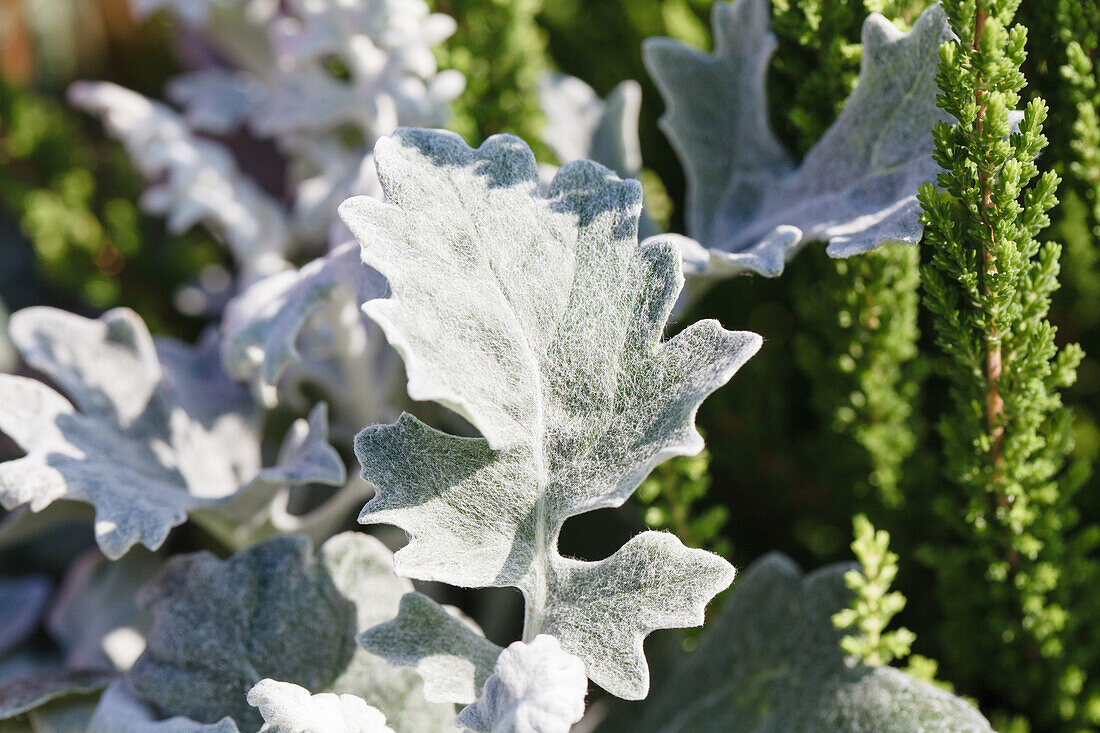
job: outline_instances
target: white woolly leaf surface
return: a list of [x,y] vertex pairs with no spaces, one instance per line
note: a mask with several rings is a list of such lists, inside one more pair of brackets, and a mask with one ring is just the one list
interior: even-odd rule
[[583,662],[577,657],[563,651],[556,638],[542,633],[529,643],[515,642],[501,652],[480,698],[461,712],[455,723],[477,733],[566,733],[584,714],[587,679]]
[[364,306],[405,360],[411,398],[437,401],[468,419],[484,438],[456,437],[434,429],[406,414],[393,425],[368,427],[355,440],[364,477],[379,489],[359,521],[397,524],[411,540],[395,557],[400,574],[468,587],[517,586],[526,599],[525,640],[544,632],[558,637],[564,649],[584,659],[589,676],[614,695],[643,698],[650,684],[641,641],[653,629],[702,624],[705,603],[733,580],[733,567],[715,555],[687,548],[671,535],[647,531],[601,563],[562,558],[555,547],[562,524],[572,515],[622,504],[654,466],[671,456],[697,453],[704,444],[693,423],[698,404],[728,379],[761,345],[756,334],[725,331],[715,320],[696,323],[663,342],[664,325],[683,282],[676,248],[662,241],[636,242],[641,189],[589,160],[563,165],[545,198],[539,195],[537,166],[528,146],[512,136],[495,136],[473,151],[456,134],[405,128],[376,146],[375,157],[389,204],[361,197],[343,203],[341,215],[363,246],[363,259],[388,279],[394,296]]
[[649,39],[644,46],[645,61],[669,108],[661,122],[686,169],[688,234],[711,251],[709,266],[718,275],[747,269],[766,275],[778,275],[802,242],[826,240],[831,257],[848,257],[890,242],[916,243],[922,232],[916,195],[919,184],[933,180],[939,168],[932,159],[931,127],[945,115],[936,105],[936,74],[940,44],[952,37],[944,12],[937,5],[925,11],[908,34],[901,33],[884,17],[874,13],[863,23],[863,61],[857,86],[839,117],[796,168],[769,128],[764,78],[776,41],[769,28],[770,0],[739,0],[712,6],[716,53],[707,55],[670,39]]
[[477,699],[501,651],[499,647],[431,599],[419,593],[408,593],[401,598],[399,612],[395,618],[366,630],[358,636],[358,641],[366,650],[383,657],[392,665],[413,667],[423,680],[425,697],[434,702],[470,703]]
[[291,485],[318,482],[340,485],[346,479],[343,463],[326,441],[324,406],[290,429],[276,466],[261,467],[259,428],[249,394],[222,372],[215,342],[208,339],[196,349],[166,340],[155,344],[141,319],[130,310],[116,308],[95,321],[52,308],[38,307],[21,310],[12,316],[11,335],[27,363],[46,374],[69,396],[69,400],[40,381],[0,373],[0,430],[14,440],[28,455],[0,464],[0,504],[9,509],[26,504],[36,513],[57,500],[76,500],[96,507],[95,535],[105,555],[115,560],[139,542],[152,550],[161,546],[171,528],[184,522],[189,514],[231,543],[246,542],[254,530],[261,530],[271,501]]
[[362,698],[349,694],[322,693],[314,695],[304,688],[295,684],[266,679],[259,682],[248,692],[247,699],[248,703],[259,710],[264,720],[262,733],[395,733],[386,724],[385,716],[378,710],[368,705]]
[[[561,163],[584,159],[592,160],[611,169],[621,178],[638,178],[642,168],[642,160],[638,124],[641,102],[641,86],[633,80],[622,81],[604,99],[600,99],[592,88],[580,79],[564,74],[547,72],[539,80],[538,90],[540,106],[547,120],[542,133],[543,139]],[[643,211],[639,223],[639,236],[643,239],[657,233],[657,228]]]
[[385,661],[358,648],[354,636],[357,630],[390,619],[397,613],[400,596],[412,590],[410,582],[393,575],[392,555],[378,540],[360,533],[345,533],[331,538],[314,555],[305,537],[279,536],[221,561],[206,552],[174,557],[142,594],[155,619],[146,650],[128,675],[134,690],[166,712],[211,723],[228,714],[245,730],[256,730],[261,724],[260,712],[248,705],[246,693],[263,679],[280,680],[321,692],[355,695],[383,711],[396,730],[411,733],[444,729],[454,715],[452,705],[432,705],[423,699],[420,680],[413,671],[391,668]]
[[720,615],[711,622],[695,650],[682,658],[640,711],[634,707],[601,727],[601,731],[672,733],[771,733],[781,731],[844,731],[854,733],[949,731],[953,733],[991,733],[991,728],[975,707],[954,695],[892,667],[871,668],[851,662],[840,649],[841,632],[832,623],[832,614],[849,606],[851,594],[842,577],[851,564],[832,565],[804,576],[791,560],[775,552],[753,563],[742,575]]

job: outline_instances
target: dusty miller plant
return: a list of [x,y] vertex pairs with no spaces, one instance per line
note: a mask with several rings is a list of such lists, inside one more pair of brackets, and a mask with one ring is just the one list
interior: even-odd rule
[[[142,203],[181,229],[201,222],[221,235],[239,275],[227,301],[199,293],[221,318],[195,346],[153,338],[135,313],[115,309],[94,320],[44,307],[18,311],[7,329],[16,352],[39,376],[0,374],[0,428],[20,449],[0,465],[0,547],[90,526],[96,543],[67,569],[43,623],[51,587],[45,576],[0,579],[0,724],[19,730],[220,732],[507,730],[566,731],[584,715],[590,681],[625,701],[658,694],[642,708],[612,708],[602,726],[609,731],[642,718],[652,730],[888,729],[892,725],[983,731],[989,726],[970,705],[909,676],[845,659],[830,618],[851,600],[840,568],[805,578],[785,558],[766,557],[734,592],[717,630],[653,681],[642,641],[654,630],[701,625],[706,604],[734,580],[730,563],[663,532],[642,532],[602,561],[566,558],[557,546],[563,525],[574,516],[622,505],[658,463],[702,451],[695,410],[761,346],[761,337],[701,320],[667,339],[665,329],[684,282],[680,255],[712,247],[717,272],[782,262],[804,238],[873,244],[903,235],[914,159],[930,128],[918,124],[884,149],[900,156],[901,179],[868,211],[863,190],[817,190],[811,168],[784,168],[783,157],[734,165],[712,154],[731,176],[792,192],[792,212],[759,211],[727,234],[753,240],[750,259],[695,230],[703,245],[660,233],[642,213],[637,137],[638,88],[626,82],[605,101],[576,79],[545,77],[546,141],[565,165],[541,171],[520,139],[497,135],[473,150],[454,134],[394,126],[437,123],[456,77],[437,73],[428,49],[454,27],[415,0],[134,2],[142,12],[167,7],[192,27],[189,38],[222,59],[174,82],[168,94],[182,111],[110,85],[76,85],[73,101],[102,115],[151,182]],[[943,35],[942,16],[930,11],[907,37],[869,20],[865,76],[849,104],[851,118],[894,102],[884,78],[899,78],[920,108],[921,50]],[[462,614],[413,588],[412,580],[519,589],[525,608],[522,638],[502,648]],[[742,0],[716,6],[721,66],[754,90],[770,50],[766,4]],[[211,135],[241,127],[274,141],[290,162],[289,209],[265,191]],[[397,554],[364,532],[337,533],[348,513],[371,494],[359,521],[398,526],[410,540]],[[823,201],[844,202],[870,230],[832,232],[810,216]],[[713,61],[658,42],[650,56],[657,75]],[[188,521],[211,551],[169,556],[174,528]],[[349,480],[326,421],[331,407],[337,448],[353,447],[363,478]],[[60,658],[38,656],[28,638],[42,625]],[[842,115],[820,165],[851,143]],[[392,387],[406,381],[419,417],[403,412]],[[274,429],[271,407],[304,415],[287,430]],[[723,96],[731,120],[754,107]],[[738,221],[735,209],[693,213]],[[699,680],[685,701],[679,679]],[[681,114],[700,112],[697,98],[683,103]],[[865,186],[883,185],[873,165]],[[731,190],[720,205],[741,206]]]

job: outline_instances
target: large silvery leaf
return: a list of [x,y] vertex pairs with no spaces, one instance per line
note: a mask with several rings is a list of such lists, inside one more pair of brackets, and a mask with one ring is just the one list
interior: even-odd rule
[[670,671],[664,683],[643,706],[630,709],[600,730],[617,731],[773,733],[792,731],[849,731],[853,733],[907,733],[911,731],[951,731],[955,733],[989,733],[992,729],[976,709],[965,701],[892,667],[871,668],[847,660],[839,645],[843,632],[833,628],[832,614],[848,606],[851,592],[842,579],[850,564],[833,565],[805,576],[787,557],[774,553],[757,561],[746,570],[718,618],[714,619],[695,650]]
[[732,581],[733,569],[719,557],[685,547],[670,534],[644,532],[601,563],[562,558],[555,547],[561,526],[570,516],[623,503],[653,467],[670,456],[699,452],[703,445],[693,420],[701,400],[727,381],[761,344],[756,334],[727,332],[712,320],[694,324],[669,341],[661,341],[666,321],[683,282],[676,248],[662,241],[637,244],[640,187],[587,160],[564,165],[542,198],[534,156],[518,138],[496,135],[475,151],[450,132],[405,129],[376,145],[375,158],[389,204],[362,197],[344,203],[341,215],[363,245],[363,259],[388,279],[393,296],[364,306],[405,360],[411,398],[440,402],[472,422],[483,438],[454,437],[404,414],[396,424],[366,428],[355,441],[364,476],[379,489],[359,521],[397,524],[411,540],[394,558],[399,574],[469,587],[516,586],[526,600],[525,640],[546,632],[584,661],[590,678],[617,696],[643,698],[650,684],[641,641],[653,629],[702,624],[704,604]]
[[395,730],[409,733],[446,729],[455,712],[451,705],[432,705],[423,699],[420,680],[413,671],[396,669],[356,646],[355,631],[394,617],[400,597],[411,590],[410,582],[393,576],[392,556],[380,542],[364,534],[346,533],[331,539],[314,554],[305,537],[277,537],[222,561],[206,553],[179,556],[168,562],[159,577],[144,592],[144,599],[155,616],[146,650],[128,677],[136,692],[165,712],[210,724],[229,714],[243,730],[255,730],[261,725],[261,714],[249,705],[245,695],[262,679],[272,679],[298,685],[312,692],[356,695],[383,712]]
[[184,522],[189,514],[228,543],[237,544],[263,533],[270,504],[293,485],[311,483],[343,484],[346,476],[342,461],[327,443],[324,408],[292,427],[275,466],[262,467],[256,413],[246,391],[221,371],[217,344],[209,340],[194,348],[168,341],[155,344],[137,314],[117,308],[95,321],[51,308],[28,308],[12,316],[11,334],[25,361],[54,380],[69,399],[39,381],[0,374],[0,429],[26,451],[26,456],[0,464],[0,501],[6,509],[26,504],[36,512],[63,498],[88,503],[96,508],[95,532],[98,545],[109,558],[118,558],[138,542],[153,550],[162,544],[171,528]]
[[[539,80],[539,103],[547,121],[542,134],[543,139],[561,163],[584,159],[592,160],[612,170],[621,178],[639,178],[642,167],[641,147],[638,135],[638,122],[641,104],[641,86],[631,80],[621,82],[604,99],[600,99],[592,88],[580,79],[559,73],[546,73]],[[643,211],[639,224],[639,236],[643,239],[657,233],[657,228]]]
[[721,275],[748,269],[766,275],[778,275],[800,244],[813,240],[827,241],[830,256],[848,257],[890,242],[916,243],[922,232],[916,195],[920,183],[933,180],[939,167],[931,160],[933,124],[944,116],[935,103],[939,45],[952,37],[944,12],[937,6],[926,11],[905,35],[879,14],[869,16],[862,27],[863,57],[858,83],[840,116],[796,167],[770,130],[764,88],[767,65],[776,44],[769,27],[769,0],[741,0],[714,4],[715,54],[701,53],[669,39],[649,39],[644,48],[646,63],[669,108],[661,121],[686,170],[688,181],[688,233],[709,253],[692,246],[684,257],[699,268]]

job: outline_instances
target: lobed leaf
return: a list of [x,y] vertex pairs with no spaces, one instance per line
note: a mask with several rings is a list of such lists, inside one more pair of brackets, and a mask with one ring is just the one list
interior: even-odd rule
[[368,651],[383,657],[391,665],[413,667],[423,680],[425,698],[434,702],[471,703],[477,699],[502,649],[431,599],[419,593],[408,593],[401,598],[399,609],[395,618],[367,629],[357,637],[359,644]]
[[244,390],[221,371],[215,342],[209,338],[196,349],[165,340],[155,345],[140,318],[131,311],[116,308],[95,321],[51,308],[26,308],[12,316],[11,334],[24,359],[62,388],[72,402],[38,380],[0,374],[0,428],[28,454],[0,464],[0,504],[9,509],[26,504],[36,513],[58,500],[76,500],[96,507],[95,534],[99,546],[108,557],[116,560],[139,542],[152,550],[161,546],[171,528],[185,522],[188,513],[230,542],[243,542],[263,525],[263,514],[277,496],[293,485],[315,482],[337,484],[345,480],[345,467],[327,441],[324,406],[290,430],[276,465],[262,468],[255,408]]
[[[541,76],[538,85],[539,103],[547,121],[543,129],[543,140],[561,163],[584,159],[592,160],[610,169],[623,179],[641,177],[642,159],[638,128],[641,103],[641,86],[633,80],[622,81],[604,99],[600,99],[594,90],[581,80],[565,74],[547,72]],[[642,239],[657,233],[657,228],[643,210],[639,223],[639,235]]]
[[721,275],[748,269],[764,275],[778,275],[802,242],[826,240],[831,257],[848,257],[890,242],[916,243],[922,232],[916,195],[920,184],[934,180],[938,167],[932,159],[932,125],[945,117],[936,104],[939,45],[953,37],[943,11],[937,5],[924,12],[907,35],[876,13],[866,19],[862,31],[863,57],[858,83],[842,112],[797,168],[769,128],[764,75],[777,43],[769,27],[769,0],[739,0],[712,6],[716,53],[707,55],[670,39],[649,39],[643,48],[646,64],[669,108],[661,123],[677,151],[688,177],[687,213],[688,234],[710,252],[702,259],[696,247],[689,245],[689,258],[701,270]]
[[400,363],[376,326],[358,310],[362,303],[387,292],[384,278],[360,262],[358,245],[351,241],[296,271],[285,271],[255,282],[229,302],[223,322],[222,358],[226,369],[234,378],[250,383],[255,394],[266,406],[295,401],[287,392],[300,392],[305,384],[316,388],[355,417],[357,430],[364,424],[392,418],[398,411],[392,403],[403,374]]
[[304,537],[280,536],[221,561],[204,552],[172,558],[143,595],[155,618],[146,649],[128,676],[134,690],[169,714],[184,715],[201,722],[213,722],[228,714],[244,729],[253,730],[260,726],[260,713],[249,705],[245,694],[264,679],[280,680],[321,692],[355,695],[383,711],[398,731],[440,730],[454,716],[451,706],[429,704],[422,698],[420,681],[412,671],[391,669],[384,661],[357,648],[354,631],[394,617],[400,597],[411,590],[411,583],[393,576],[391,555],[380,542],[363,534],[345,533],[328,540],[314,556]]
[[974,706],[950,693],[890,667],[870,668],[845,657],[840,646],[841,632],[830,622],[833,614],[848,605],[851,594],[843,579],[850,564],[832,565],[805,576],[788,558],[774,552],[755,562],[745,571],[718,618],[711,623],[694,651],[683,656],[642,710],[624,710],[601,730],[643,730],[664,733],[679,731],[763,733],[767,731],[846,731],[870,733],[916,731],[988,732],[992,729]]
[[562,557],[555,548],[559,530],[569,516],[622,504],[655,465],[674,455],[693,454],[703,447],[693,419],[701,400],[724,383],[761,345],[756,334],[724,331],[714,320],[696,323],[666,342],[660,339],[683,280],[675,247],[659,239],[637,244],[640,187],[587,160],[564,165],[542,198],[534,156],[519,139],[496,135],[475,151],[449,132],[404,129],[377,144],[374,157],[389,204],[361,197],[343,203],[341,215],[363,246],[363,260],[387,277],[393,296],[363,306],[405,360],[410,398],[440,402],[473,423],[483,438],[456,437],[434,429],[406,414],[393,424],[366,428],[355,441],[364,477],[378,488],[359,521],[397,524],[408,533],[411,542],[394,557],[400,574],[470,587],[517,586],[527,601],[524,638],[546,633],[559,637],[565,650],[582,658],[591,678],[617,696],[645,697],[649,681],[641,641],[652,629],[701,624],[704,604],[732,581],[733,569],[719,557],[683,547],[673,536],[644,533],[606,561],[591,564]]
[[109,132],[123,142],[136,167],[152,184],[142,195],[140,203],[149,212],[166,216],[169,230],[182,232],[201,222],[224,240],[237,263],[247,275],[267,274],[283,268],[294,242],[285,214],[279,204],[239,170],[228,149],[212,140],[195,136],[180,115],[170,108],[127,89],[107,82],[77,82],[70,87],[69,98],[75,106],[102,117]]

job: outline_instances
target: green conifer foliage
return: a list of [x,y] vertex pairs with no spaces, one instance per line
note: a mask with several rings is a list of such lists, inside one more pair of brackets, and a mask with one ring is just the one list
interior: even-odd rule
[[1044,729],[1064,723],[1092,723],[1085,673],[1089,663],[1087,646],[1073,642],[1081,627],[1081,592],[1096,574],[1083,555],[1095,541],[1090,533],[1073,533],[1078,517],[1071,501],[1081,477],[1066,465],[1072,445],[1072,413],[1062,406],[1060,391],[1072,384],[1083,352],[1075,345],[1057,348],[1054,328],[1047,319],[1051,295],[1058,287],[1060,245],[1035,239],[1047,225],[1059,179],[1052,171],[1040,175],[1034,160],[1047,143],[1041,129],[1048,109],[1041,98],[1028,103],[1017,133],[1010,131],[1009,114],[1018,104],[1025,81],[1020,69],[1025,57],[1026,28],[1011,24],[1019,0],[947,0],[943,6],[960,41],[944,44],[940,56],[940,105],[958,124],[937,124],[935,158],[943,170],[936,183],[920,190],[929,260],[922,272],[925,305],[931,313],[952,404],[939,421],[948,486],[936,492],[936,509],[947,535],[925,552],[935,569],[944,618],[940,628],[947,677],[1011,712],[1025,712]]
[[830,457],[834,485],[853,485],[859,499],[872,498],[883,507],[896,508],[903,504],[902,467],[916,446],[921,421],[914,410],[922,364],[917,360],[919,255],[917,247],[897,245],[845,260],[826,261],[822,251],[794,272],[795,308],[803,324],[795,338],[795,355],[799,366],[812,382],[811,402],[822,422],[825,433],[819,452]]
[[843,651],[859,658],[861,662],[869,666],[882,666],[907,657],[916,638],[913,632],[904,627],[886,631],[894,616],[906,606],[906,599],[902,593],[890,590],[898,571],[898,554],[889,551],[890,536],[886,531],[875,529],[865,515],[859,514],[853,518],[854,539],[851,547],[861,567],[844,573],[845,583],[854,594],[851,605],[833,615],[832,620],[837,629],[852,629],[854,633],[845,636],[840,640]]
[[539,75],[549,67],[545,52],[545,39],[535,20],[542,7],[542,0],[430,0],[431,9],[454,17],[458,25],[457,30],[438,52],[441,67],[457,69],[466,76],[466,89],[452,107],[453,117],[449,126],[475,146],[491,135],[506,132],[521,136],[544,158],[545,152],[538,143],[544,121],[539,107],[536,86]]
[[[917,444],[920,424],[914,418],[913,404],[918,392],[920,371],[917,357],[918,251],[911,247],[889,247],[847,260],[829,260],[820,253],[805,252],[791,276],[792,296],[801,324],[795,339],[795,358],[812,387],[811,400],[823,430],[812,450],[823,457],[830,486],[853,486],[860,497],[876,494],[879,502],[890,508],[902,504],[901,468]],[[779,130],[793,149],[804,153],[833,121],[856,82],[861,55],[860,28],[868,12],[880,12],[903,28],[928,4],[922,0],[847,0],[838,3],[819,0],[773,0],[774,26],[781,46],[773,61],[771,102]]]

